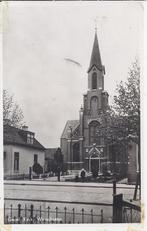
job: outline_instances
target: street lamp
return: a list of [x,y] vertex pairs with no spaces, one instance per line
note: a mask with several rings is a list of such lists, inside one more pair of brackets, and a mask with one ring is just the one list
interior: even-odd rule
[[72,163],[73,159],[72,154],[72,126],[69,126],[69,130],[67,131],[69,131],[70,139],[70,156],[71,168],[72,170]]

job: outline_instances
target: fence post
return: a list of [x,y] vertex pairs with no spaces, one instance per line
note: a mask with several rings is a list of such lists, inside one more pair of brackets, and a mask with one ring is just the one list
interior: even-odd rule
[[122,223],[122,208],[123,194],[119,194],[117,195],[113,195],[113,223]]
[[33,224],[33,212],[34,206],[32,204],[30,207],[30,223]]
[[93,223],[93,209],[91,209],[91,223]]
[[75,209],[73,207],[73,225],[75,222]]
[[48,206],[47,210],[48,208],[48,223],[50,223],[50,207]]
[[103,223],[103,210],[101,210],[101,221],[99,222]]
[[25,225],[27,222],[27,205],[25,203]]
[[12,203],[10,206],[10,214],[12,220]]
[[40,205],[40,223],[42,223],[42,218],[41,215],[42,217],[42,212],[41,207]]
[[21,211],[21,204],[18,204],[18,223],[20,223]]
[[82,207],[82,223],[84,223],[84,209]]
[[58,221],[57,222],[58,217],[58,207],[55,208],[56,212],[56,224]]
[[67,209],[65,205],[64,210],[65,210],[64,217],[64,221],[66,225],[66,213]]

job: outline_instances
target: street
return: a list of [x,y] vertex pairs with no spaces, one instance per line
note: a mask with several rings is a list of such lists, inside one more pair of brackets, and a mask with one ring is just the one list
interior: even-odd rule
[[[62,212],[66,205],[67,209],[72,211],[72,208],[75,208],[76,212],[80,212],[82,208],[87,212],[93,210],[95,214],[99,215],[102,208],[103,210],[104,218],[104,222],[112,222],[112,192],[113,194],[112,184],[108,184],[74,183],[68,183],[62,182],[58,183],[54,182],[55,183],[47,182],[23,182],[23,181],[19,183],[19,181],[10,183],[12,182],[5,182],[4,190],[5,198],[6,198],[5,203],[8,207],[11,204],[17,206],[18,203],[30,205],[32,201],[27,201],[27,199],[34,200],[33,203],[37,207],[41,206],[44,208],[49,206],[54,210],[57,206]],[[130,186],[122,185],[118,185],[117,193],[123,193],[123,196],[126,200],[133,199],[134,187]],[[20,201],[24,198],[26,201]],[[10,199],[17,199],[17,201],[12,200]],[[38,202],[37,200],[43,200]],[[44,200],[49,200],[48,202]],[[98,220],[94,222],[98,222]]]

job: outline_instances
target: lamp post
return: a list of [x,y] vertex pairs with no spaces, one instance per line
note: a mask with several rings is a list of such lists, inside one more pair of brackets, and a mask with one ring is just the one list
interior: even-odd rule
[[72,169],[72,163],[73,159],[72,152],[72,126],[69,126],[70,140],[70,157],[71,167],[71,171]]

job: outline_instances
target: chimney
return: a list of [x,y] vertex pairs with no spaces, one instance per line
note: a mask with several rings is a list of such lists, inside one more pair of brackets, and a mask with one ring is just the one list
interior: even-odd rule
[[28,131],[28,126],[24,125],[23,127],[22,125],[22,130],[27,131]]

